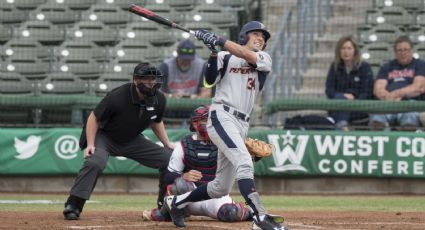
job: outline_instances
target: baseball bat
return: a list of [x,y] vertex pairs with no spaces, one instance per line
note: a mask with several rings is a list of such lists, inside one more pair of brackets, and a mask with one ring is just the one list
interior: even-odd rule
[[160,24],[174,28],[184,31],[191,34],[195,34],[194,30],[190,30],[181,26],[170,20],[160,16],[149,10],[131,3],[129,10],[131,12],[138,15],[143,17]]

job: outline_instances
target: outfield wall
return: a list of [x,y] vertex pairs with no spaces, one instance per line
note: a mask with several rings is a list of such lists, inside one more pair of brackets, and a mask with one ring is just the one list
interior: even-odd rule
[[[255,163],[256,184],[260,192],[308,194],[380,193],[384,194],[401,193],[425,194],[424,166],[425,158],[425,139],[422,134],[403,132],[360,132],[310,131],[306,132],[283,130],[251,130],[249,136],[264,140],[274,145],[275,150],[272,156]],[[59,192],[68,191],[83,161],[82,153],[77,145],[81,129],[0,129],[1,140],[0,145],[0,191],[9,192]],[[97,192],[142,192],[155,193],[157,188],[156,171],[142,166],[128,159],[111,157],[105,170],[96,187]],[[178,129],[167,129],[171,141],[177,141],[183,136],[188,134],[186,130]],[[143,133],[150,139],[157,141],[151,131]]]

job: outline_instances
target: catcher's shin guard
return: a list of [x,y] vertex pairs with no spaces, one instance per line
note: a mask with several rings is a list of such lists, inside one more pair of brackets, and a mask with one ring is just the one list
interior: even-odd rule
[[246,207],[241,203],[227,203],[222,205],[219,209],[217,213],[217,219],[224,222],[232,222],[243,221],[252,220],[253,213],[250,209]]

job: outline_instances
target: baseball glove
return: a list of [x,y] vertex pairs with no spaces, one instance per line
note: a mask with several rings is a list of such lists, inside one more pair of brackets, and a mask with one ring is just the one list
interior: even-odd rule
[[245,144],[249,152],[253,158],[261,158],[266,157],[271,155],[273,150],[273,146],[261,140],[255,139],[248,137],[245,140]]

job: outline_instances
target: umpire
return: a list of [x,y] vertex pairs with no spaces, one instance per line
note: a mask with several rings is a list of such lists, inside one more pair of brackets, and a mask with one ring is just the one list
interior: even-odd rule
[[[140,63],[135,67],[133,75],[133,82],[125,84],[114,89],[106,95],[89,116],[87,122],[80,139],[80,146],[84,151],[84,163],[72,187],[63,212],[64,218],[68,220],[77,220],[82,212],[85,201],[89,199],[98,179],[107,163],[109,155],[116,156],[123,156],[134,160],[148,167],[159,168],[160,178],[158,200],[158,206],[161,206],[166,190],[163,180],[174,145],[169,142],[162,119],[166,103],[165,96],[158,91],[162,82],[162,74],[158,69],[146,63]],[[141,133],[149,126],[165,147],[161,147],[147,139]]]

